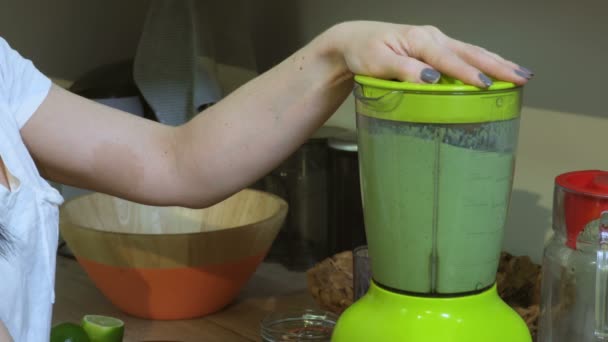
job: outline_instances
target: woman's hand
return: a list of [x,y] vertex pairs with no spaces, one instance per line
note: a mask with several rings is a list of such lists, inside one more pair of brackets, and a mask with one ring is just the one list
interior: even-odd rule
[[346,65],[352,73],[380,78],[422,83],[436,83],[443,73],[466,83],[484,88],[492,84],[491,78],[523,85],[534,75],[531,71],[482,48],[450,38],[433,26],[415,26],[376,22],[358,21],[339,24],[327,31],[329,38],[343,56]]

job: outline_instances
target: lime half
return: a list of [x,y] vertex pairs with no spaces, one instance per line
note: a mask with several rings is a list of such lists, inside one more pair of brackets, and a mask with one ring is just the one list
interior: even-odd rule
[[70,323],[63,323],[55,325],[52,329],[51,332],[50,342],[91,342],[87,334],[82,327],[76,324]]
[[82,327],[88,335],[91,341],[92,342],[122,342],[124,331],[124,322],[118,319],[112,317],[96,315],[85,315],[82,320]]

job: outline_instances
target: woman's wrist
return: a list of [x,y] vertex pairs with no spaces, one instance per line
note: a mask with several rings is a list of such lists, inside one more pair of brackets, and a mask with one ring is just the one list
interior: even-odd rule
[[325,31],[316,38],[311,43],[314,49],[316,49],[318,55],[328,62],[331,66],[332,73],[340,80],[349,79],[353,77],[353,75],[346,62],[344,54],[346,49],[345,50],[346,36],[345,27],[349,23],[341,23],[333,26]]

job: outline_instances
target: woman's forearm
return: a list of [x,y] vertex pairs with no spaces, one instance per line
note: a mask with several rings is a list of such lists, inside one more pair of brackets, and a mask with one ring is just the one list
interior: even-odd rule
[[213,203],[248,185],[268,172],[300,146],[310,135],[324,123],[346,98],[352,88],[352,77],[337,46],[332,39],[331,29],[272,69],[242,87],[214,106],[202,113],[186,125],[176,130],[177,162],[184,205],[201,206]]

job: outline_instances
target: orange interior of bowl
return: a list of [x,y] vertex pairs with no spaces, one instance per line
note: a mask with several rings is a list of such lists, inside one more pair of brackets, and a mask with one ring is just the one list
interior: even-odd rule
[[117,306],[127,312],[140,317],[159,319],[179,319],[195,317],[218,310],[232,300],[253,273],[266,254],[279,230],[287,212],[287,204],[282,199],[270,194],[253,190],[243,190],[215,206],[198,210],[176,207],[158,207],[141,205],[99,193],[82,196],[67,202],[61,209],[61,233],[81,264],[102,292]]

